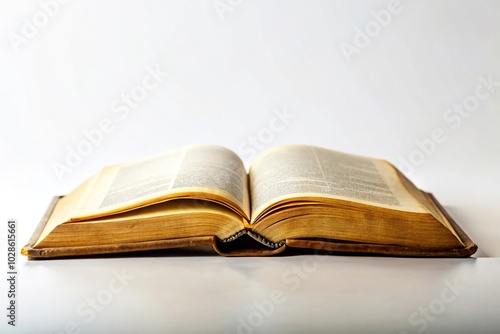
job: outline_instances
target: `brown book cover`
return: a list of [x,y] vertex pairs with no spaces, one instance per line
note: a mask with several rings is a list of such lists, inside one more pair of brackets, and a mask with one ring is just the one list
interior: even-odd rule
[[289,248],[314,250],[321,254],[365,254],[416,257],[468,257],[476,252],[477,247],[467,235],[434,197],[431,193],[426,193],[447,218],[466,247],[456,248],[419,248],[390,245],[348,242],[337,240],[307,238],[309,239],[286,239],[276,248],[269,248],[257,241],[258,237],[253,232],[246,233],[230,242],[223,242],[215,236],[194,237],[120,244],[113,244],[94,246],[72,247],[33,248],[50,216],[57,202],[61,197],[54,197],[47,210],[28,243],[22,250],[22,254],[34,259],[40,259],[123,253],[141,251],[201,246],[211,246],[218,254],[226,256],[263,256],[279,254]]

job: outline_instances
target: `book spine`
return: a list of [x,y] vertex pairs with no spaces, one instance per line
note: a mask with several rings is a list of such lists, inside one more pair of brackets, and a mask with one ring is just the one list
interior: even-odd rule
[[284,240],[277,242],[273,242],[267,239],[261,235],[249,230],[245,229],[243,229],[231,236],[222,240],[220,240],[224,243],[226,243],[231,242],[246,234],[247,235],[253,239],[266,246],[273,249],[279,248],[285,244],[285,240]]

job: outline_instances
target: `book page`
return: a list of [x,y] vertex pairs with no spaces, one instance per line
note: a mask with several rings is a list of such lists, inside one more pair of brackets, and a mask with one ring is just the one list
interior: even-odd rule
[[197,196],[207,199],[214,199],[223,202],[230,202],[239,212],[243,213],[248,217],[250,213],[246,171],[242,162],[236,154],[227,148],[216,146],[191,146],[141,160],[104,168],[99,175],[97,180],[79,214],[73,220],[79,220],[98,217],[106,214],[118,212],[156,203],[173,198],[192,198]]
[[93,186],[98,175],[95,175],[88,179],[78,186],[77,188],[67,195],[58,200],[46,224],[34,246],[37,246],[39,242],[45,238],[52,230],[60,224],[71,219],[74,214],[80,210],[84,203],[84,202]]
[[262,154],[252,163],[250,171],[250,180],[252,211],[252,222],[265,209],[271,205],[285,199],[316,196],[342,199],[407,211],[423,212],[424,208],[402,185],[393,167],[385,161],[347,154],[310,146],[293,145],[274,148],[266,151]]

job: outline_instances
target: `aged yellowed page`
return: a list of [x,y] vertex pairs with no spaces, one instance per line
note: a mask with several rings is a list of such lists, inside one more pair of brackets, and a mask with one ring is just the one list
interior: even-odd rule
[[[229,238],[243,228],[243,218],[232,210],[211,202],[205,202],[203,206],[197,206],[194,200],[181,200],[174,202],[168,201],[110,216],[80,222],[60,224],[49,223],[45,226],[50,226],[47,230],[54,233],[42,233],[34,247],[64,247],[95,246],[136,242],[145,242],[181,238],[187,238],[214,235],[222,239]],[[54,212],[61,208],[58,204]]]
[[427,212],[422,205],[402,184],[395,169],[385,161],[348,154],[315,147],[300,145],[290,145],[270,149],[261,154],[251,165],[249,178],[250,182],[252,210],[252,222],[268,207],[274,203],[289,199],[317,196],[352,201],[399,210],[415,212]]
[[88,179],[67,195],[59,200],[53,210],[49,220],[47,222],[38,240],[34,246],[35,246],[42,240],[58,225],[69,220],[80,211],[84,204],[85,200],[92,189],[97,178],[97,175],[96,175]]
[[247,173],[241,160],[236,154],[227,148],[211,145],[204,146],[192,146],[179,149],[149,158],[104,168],[99,174],[78,215],[73,217],[73,221],[99,217],[112,213],[121,212],[175,198],[191,198],[210,199],[230,207],[248,219],[250,210]]

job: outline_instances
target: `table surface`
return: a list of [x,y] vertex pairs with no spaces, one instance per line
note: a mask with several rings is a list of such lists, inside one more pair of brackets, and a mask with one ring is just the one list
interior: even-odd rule
[[[267,148],[287,143],[302,143],[389,160],[397,166],[420,188],[433,193],[480,249],[472,258],[448,259],[296,255],[259,258],[224,258],[204,249],[172,250],[130,256],[38,261],[17,258],[17,328],[10,327],[2,314],[1,333],[162,333],[169,332],[270,333],[336,332],[343,333],[498,333],[500,329],[500,187],[500,89],[499,2],[438,1],[264,1],[194,0],[189,2],[75,1],[65,3],[57,1],[0,3],[0,202],[0,249],[2,268],[7,268],[7,219],[16,219],[18,246],[25,245],[53,196],[65,194],[102,167],[198,143],[222,144],[239,153],[248,168],[255,155]],[[8,280],[1,279],[1,305],[7,305]]]

